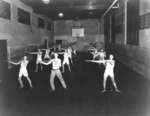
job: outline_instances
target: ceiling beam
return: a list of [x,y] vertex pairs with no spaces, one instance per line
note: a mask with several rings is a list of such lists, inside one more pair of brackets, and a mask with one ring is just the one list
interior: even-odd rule
[[35,12],[36,10],[38,12],[42,10],[47,11],[52,11],[63,10],[61,11],[70,10],[74,11],[87,10],[104,10],[110,5],[106,5],[103,4],[99,5],[94,5],[88,6],[90,5],[85,5],[71,6],[61,7],[57,6],[59,7],[55,6],[48,6],[50,5],[45,6],[41,6],[37,8],[35,8]]

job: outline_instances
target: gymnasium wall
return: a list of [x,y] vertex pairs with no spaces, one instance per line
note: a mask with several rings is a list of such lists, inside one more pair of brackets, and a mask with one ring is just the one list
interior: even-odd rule
[[[101,20],[92,19],[88,19],[86,20],[60,20],[54,21],[54,39],[57,40],[62,40],[63,46],[71,45],[76,49],[80,51],[87,51],[88,48],[92,46],[99,48],[97,49],[104,48],[104,35],[103,24],[103,20],[99,21]],[[80,26],[84,28],[85,32],[85,36],[83,37],[72,37],[72,27],[74,27],[75,26]]]
[[[131,39],[128,37],[128,33],[125,37],[125,24],[126,26],[128,22],[125,22],[125,6],[122,10],[124,17],[122,21],[122,23],[124,26],[122,28],[123,31],[119,34],[115,34],[115,39],[112,43],[112,41],[109,41],[109,39],[113,39],[105,36],[107,41],[106,45],[109,52],[113,52],[115,55],[116,59],[117,59],[124,64],[129,67],[133,70],[147,78],[150,79],[149,74],[150,76],[150,22],[149,24],[150,16],[150,1],[148,0],[139,0],[139,13],[138,17],[134,17],[134,20],[138,19],[138,26],[137,24],[138,30],[138,45],[136,40],[133,39],[137,38],[133,36]],[[132,28],[129,24],[127,29],[130,28]],[[127,42],[132,40],[132,44]],[[119,16],[118,19],[116,20],[119,20]],[[113,30],[108,30],[111,31]],[[130,12],[132,12],[131,10]],[[129,19],[128,21],[130,21]],[[135,44],[134,42],[135,40]]]
[[[38,23],[38,18],[42,18],[45,22],[51,22],[48,18],[34,13],[32,8],[26,5],[19,0],[0,0],[4,4],[1,4],[0,13],[0,39],[4,39],[7,40],[8,44],[8,54],[9,58],[21,57],[24,53],[24,51],[32,50],[41,45],[44,44],[45,39],[48,39],[51,44],[52,40],[50,37],[51,33],[50,30],[47,29],[47,25],[44,26],[44,28],[39,28]],[[30,25],[25,24],[18,22],[18,8],[20,8],[26,11],[30,14]],[[5,8],[8,7],[9,4],[10,6],[10,12],[8,8]],[[5,1],[7,5],[5,6],[5,3],[2,1]]]

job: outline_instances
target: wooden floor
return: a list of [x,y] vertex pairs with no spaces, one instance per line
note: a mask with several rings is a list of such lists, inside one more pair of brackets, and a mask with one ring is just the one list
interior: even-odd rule
[[[8,70],[6,74],[3,74],[3,80],[0,86],[0,116],[150,116],[149,109],[150,98],[149,93],[150,89],[150,81],[137,74],[118,62],[116,63],[115,74],[116,79],[118,86],[122,93],[117,93],[113,91],[113,87],[109,79],[107,85],[108,92],[104,93],[101,93],[102,87],[103,72],[103,68],[96,64],[84,62],[84,59],[88,58],[88,55],[85,53],[79,53],[77,59],[72,67],[72,71],[71,73],[67,71],[63,76],[66,82],[68,87],[67,91],[63,89],[61,85],[57,79],[55,80],[56,88],[56,92],[50,94],[49,77],[49,72],[45,72],[33,73],[33,67],[29,67],[34,88],[30,89],[28,84],[26,84],[27,87],[23,89],[18,89],[19,85],[17,79],[17,73],[16,71],[17,67],[12,70]],[[23,81],[26,83],[26,80]]]

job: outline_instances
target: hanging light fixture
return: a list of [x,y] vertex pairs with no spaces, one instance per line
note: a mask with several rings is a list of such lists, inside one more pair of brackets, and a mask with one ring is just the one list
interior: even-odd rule
[[61,19],[64,15],[63,13],[59,13],[58,15]]
[[43,0],[41,1],[45,4],[49,4],[50,2],[50,0]]

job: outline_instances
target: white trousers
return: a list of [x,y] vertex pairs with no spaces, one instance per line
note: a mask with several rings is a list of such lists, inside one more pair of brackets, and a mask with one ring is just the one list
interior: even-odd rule
[[57,70],[53,70],[51,71],[50,80],[50,85],[53,91],[54,90],[55,90],[54,80],[56,76],[57,76],[61,83],[64,89],[65,88],[66,90],[66,85],[61,73],[61,72],[58,68]]

